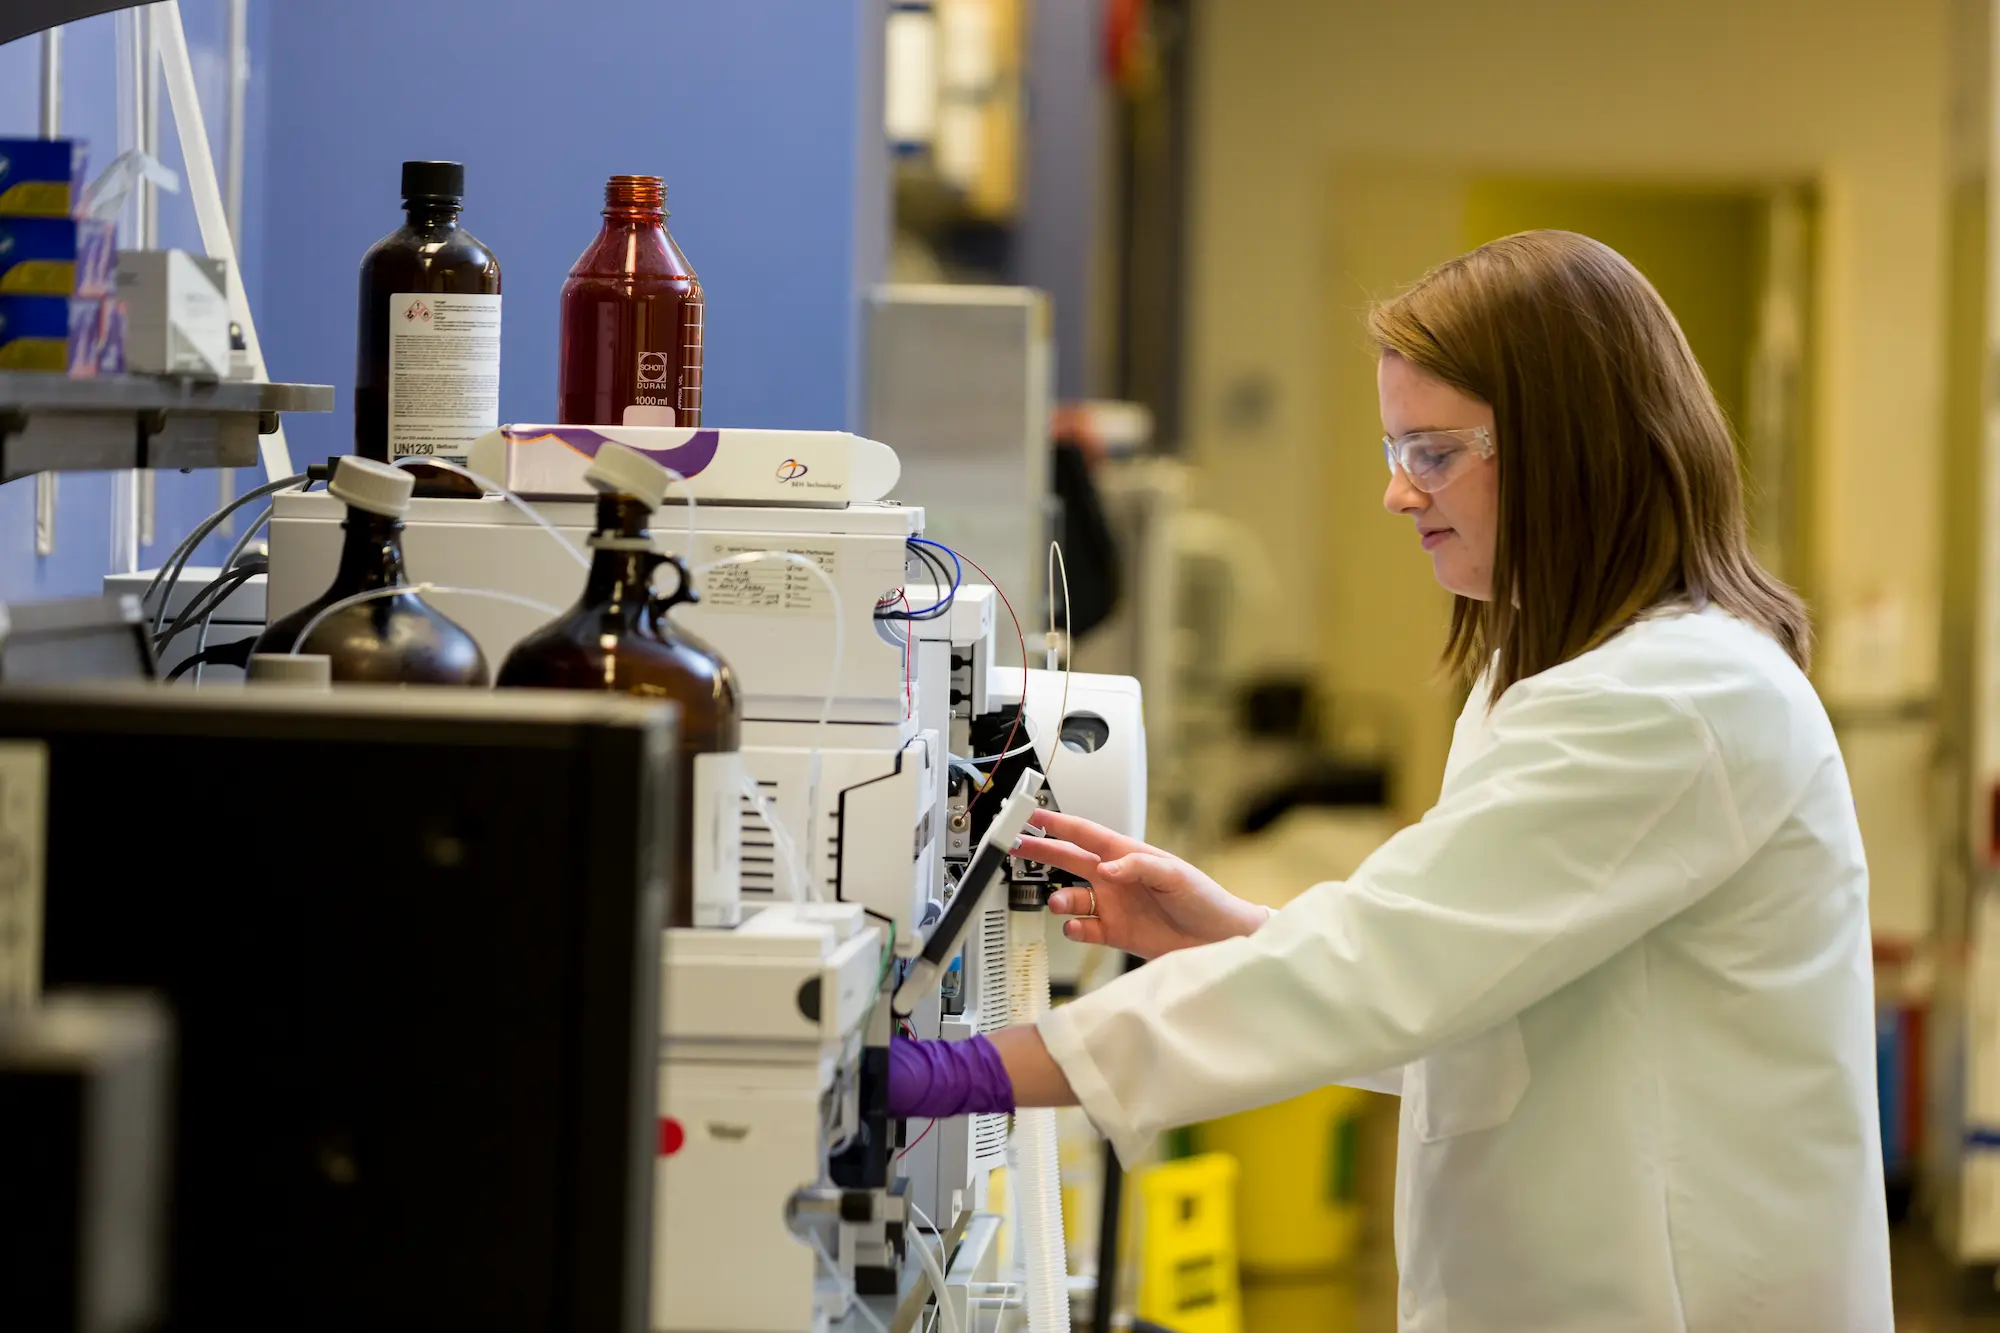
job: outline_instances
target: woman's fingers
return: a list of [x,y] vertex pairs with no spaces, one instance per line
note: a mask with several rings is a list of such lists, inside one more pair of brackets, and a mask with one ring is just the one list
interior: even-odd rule
[[1125,837],[1088,820],[1054,811],[1042,810],[1035,813],[1030,822],[1052,838],[1068,842],[1101,858],[1114,858],[1137,852],[1150,852],[1154,850],[1141,842]]
[[1016,854],[1036,863],[1053,866],[1073,874],[1088,878],[1096,874],[1100,861],[1099,855],[1066,841],[1051,838],[1023,837],[1014,849]]
[[1098,877],[1118,884],[1142,887],[1157,892],[1169,891],[1183,887],[1186,883],[1188,867],[1175,858],[1141,853],[1134,853],[1119,858],[1102,860],[1097,867]]
[[1075,917],[1064,922],[1062,927],[1065,938],[1075,942],[1096,945],[1105,945],[1109,943],[1104,924],[1100,919],[1085,917]]
[[1092,890],[1074,888],[1057,890],[1048,901],[1049,910],[1058,915],[1080,917],[1095,916]]

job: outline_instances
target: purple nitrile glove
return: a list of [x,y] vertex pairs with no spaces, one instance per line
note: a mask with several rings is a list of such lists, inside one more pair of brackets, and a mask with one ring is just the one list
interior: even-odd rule
[[1016,1108],[1011,1080],[994,1045],[982,1034],[966,1040],[914,1040],[892,1037],[887,1110],[893,1118],[945,1118],[984,1113],[1010,1113]]

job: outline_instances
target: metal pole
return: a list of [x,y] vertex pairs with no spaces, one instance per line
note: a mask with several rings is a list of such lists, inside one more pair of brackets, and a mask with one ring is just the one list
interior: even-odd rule
[[[159,6],[164,16],[160,29],[161,51],[168,93],[176,123],[191,198],[206,253],[227,262],[228,297],[232,316],[242,329],[254,381],[267,381],[269,377],[254,319],[245,294],[236,247],[229,228],[222,191],[214,167],[177,1],[166,0]],[[260,450],[267,478],[273,479],[293,474],[282,423],[276,431],[261,437]]]
[[[118,46],[118,142],[120,153],[144,148],[145,43],[142,31],[143,8],[120,10],[115,17]],[[138,570],[139,528],[137,472],[121,471],[113,474],[109,570],[114,573],[129,573]],[[145,211],[141,203],[142,192],[134,190],[121,217],[120,248],[146,249]]]
[[[226,19],[226,68],[225,213],[231,237],[240,243],[244,233],[242,216],[247,128],[245,120],[249,71],[247,36],[248,0],[228,0]],[[235,498],[237,481],[233,467],[218,470],[218,505],[225,505]],[[221,536],[233,535],[234,515],[221,526]]]
[[[61,26],[43,30],[41,42],[39,133],[45,138],[59,137],[61,118]],[[58,478],[56,473],[41,473],[35,479],[34,549],[37,557],[47,557],[55,551]]]
[[225,153],[226,215],[232,236],[240,242],[243,235],[242,216],[247,129],[246,118],[247,84],[250,76],[247,39],[248,0],[229,0],[227,14],[227,119]]
[[[141,88],[141,108],[144,152],[156,160],[160,157],[160,67],[157,5],[147,5],[141,12],[141,45],[143,65]],[[157,522],[157,474],[150,468],[138,473],[138,518],[137,545],[143,548],[155,543]],[[159,247],[159,196],[157,187],[149,179],[141,185],[142,207],[144,211],[144,249],[154,249]]]

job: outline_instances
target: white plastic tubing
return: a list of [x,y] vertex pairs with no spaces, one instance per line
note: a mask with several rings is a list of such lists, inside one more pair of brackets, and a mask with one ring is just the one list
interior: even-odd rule
[[[1061,1205],[1056,1116],[1051,1108],[1032,1108],[1016,1111],[1011,1175],[1017,1210],[1017,1232],[1026,1274],[1030,1333],[1068,1333],[1070,1322],[1067,1264]],[[1033,1023],[1050,1009],[1048,954],[1044,931],[1045,912],[1011,911],[1008,980],[1009,1018],[1013,1024]]]

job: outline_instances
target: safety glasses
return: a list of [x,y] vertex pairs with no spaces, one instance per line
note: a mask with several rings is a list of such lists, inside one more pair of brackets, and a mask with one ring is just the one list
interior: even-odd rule
[[1428,494],[1438,492],[1460,474],[1465,457],[1491,458],[1496,449],[1489,429],[1482,427],[1414,432],[1397,438],[1383,437],[1383,446],[1386,461],[1392,476],[1399,468],[1415,487]]

